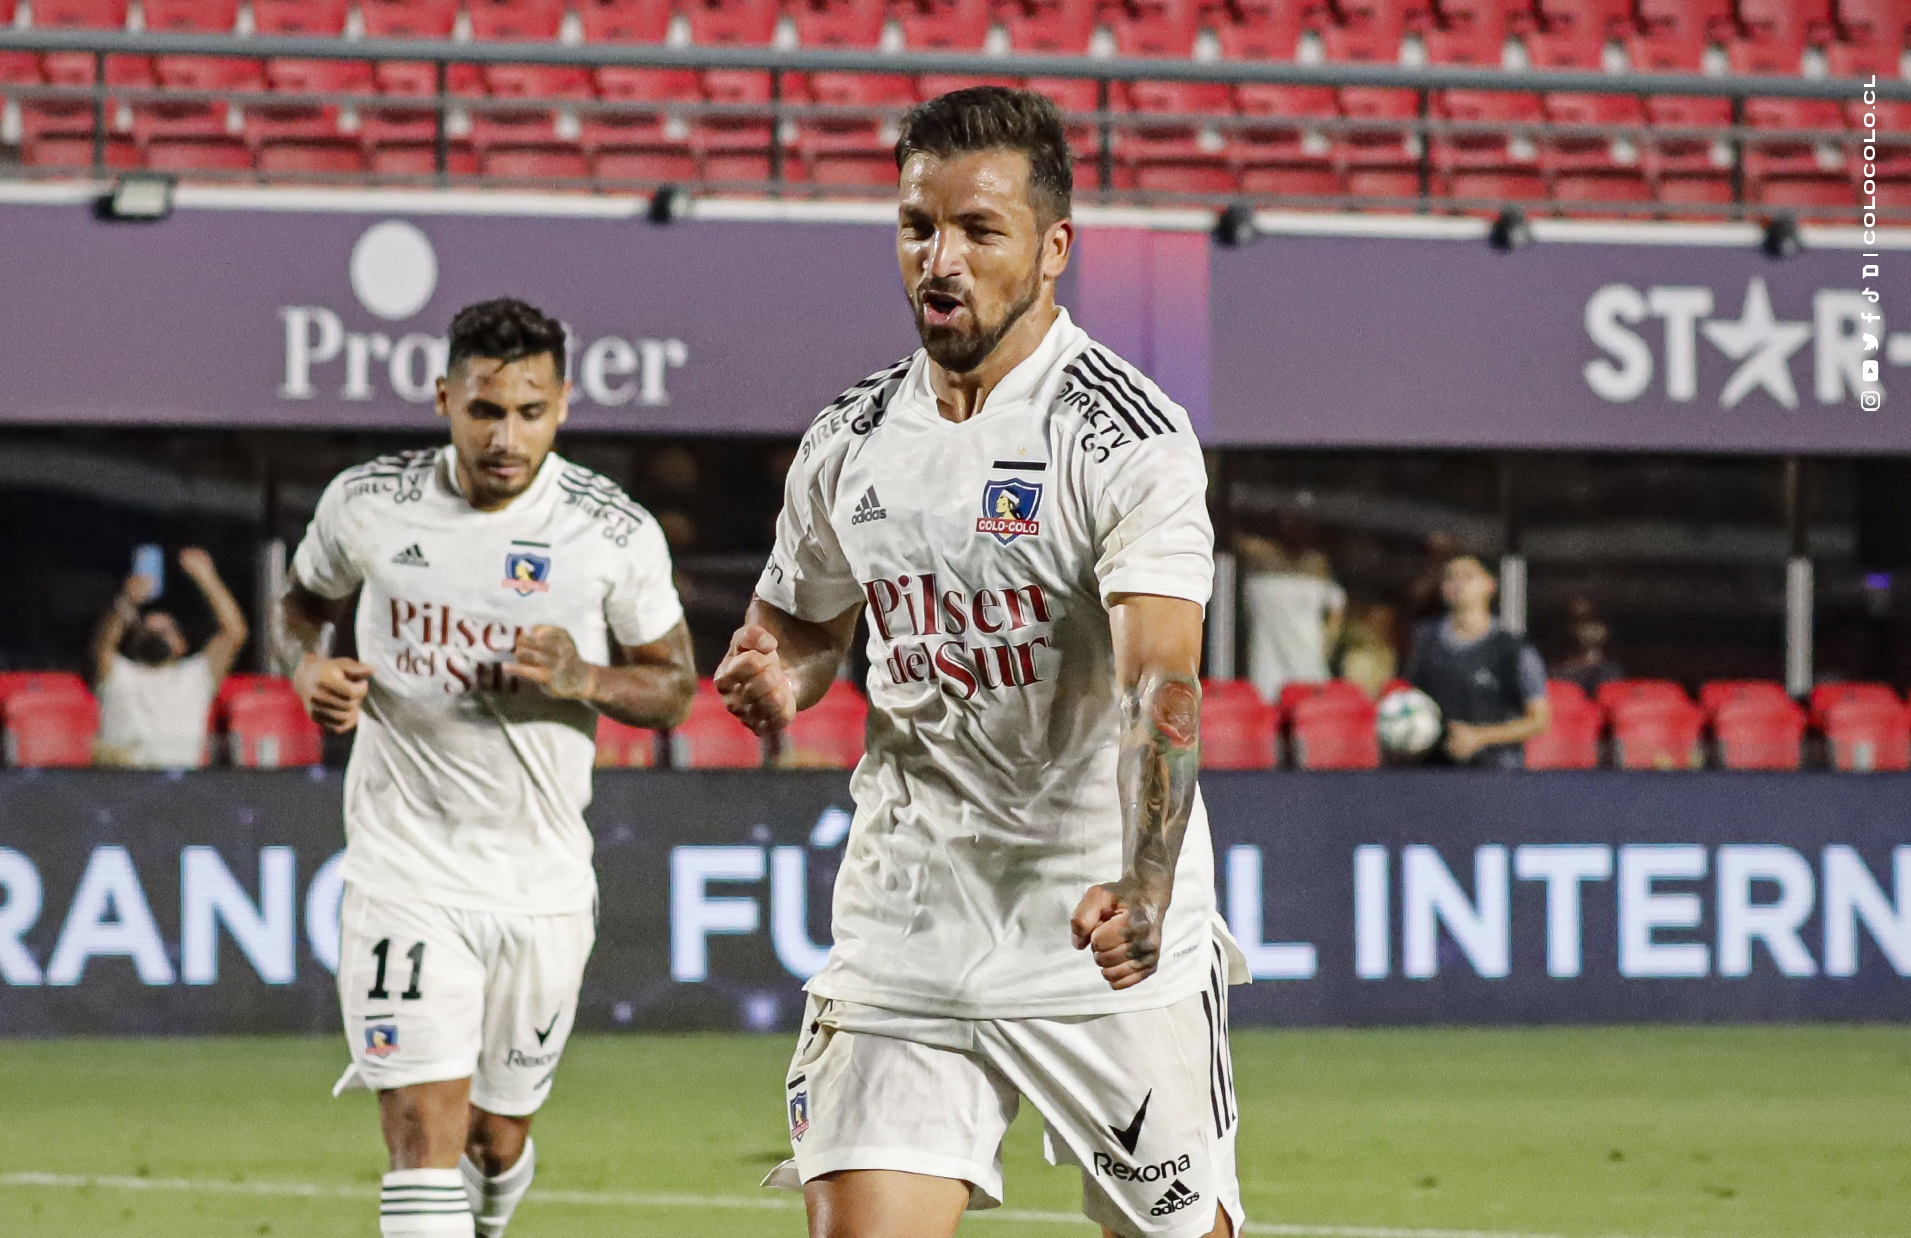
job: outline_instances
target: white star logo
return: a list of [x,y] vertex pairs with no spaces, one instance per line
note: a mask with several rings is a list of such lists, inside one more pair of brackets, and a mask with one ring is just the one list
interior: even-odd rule
[[1762,278],[1750,280],[1739,320],[1709,320],[1701,327],[1707,339],[1729,358],[1741,363],[1721,394],[1721,406],[1731,409],[1755,388],[1762,388],[1787,410],[1798,407],[1798,395],[1788,363],[1791,356],[1811,337],[1811,325],[1803,322],[1779,322],[1774,317],[1767,287]]

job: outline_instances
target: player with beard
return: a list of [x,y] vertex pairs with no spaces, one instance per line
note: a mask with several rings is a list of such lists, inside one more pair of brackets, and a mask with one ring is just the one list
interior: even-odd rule
[[1211,843],[1198,789],[1200,645],[1213,565],[1203,458],[1186,413],[1137,370],[1092,341],[1055,301],[1072,246],[1070,152],[1054,105],[1034,93],[978,86],[924,103],[905,117],[896,153],[901,185],[897,254],[923,350],[849,389],[808,430],[789,475],[773,553],[716,679],[732,712],[760,734],[773,734],[824,695],[862,617],[868,625],[870,715],[866,754],[852,778],[857,810],[833,898],[834,945],[811,993],[785,1088],[794,1156],[766,1184],[804,1189],[815,1238],[945,1238],[968,1210],[1001,1202],[1000,1143],[1023,1097],[1045,1118],[1049,1159],[1081,1167],[1085,1213],[1110,1235],[1191,1238],[1239,1234],[1243,1219],[1234,1163],[1235,1111],[1227,1043],[1227,984],[1246,978],[1239,953],[1215,914]]
[[[569,399],[563,326],[518,300],[467,306],[451,323],[447,377],[438,381],[437,412],[450,423],[450,446],[386,457],[344,472],[327,488],[295,557],[282,613],[296,666],[292,680],[314,719],[335,733],[357,730],[345,784],[346,847],[338,983],[353,1064],[339,1084],[375,1088],[390,1159],[381,1197],[381,1234],[498,1238],[536,1171],[530,1120],[546,1097],[577,1012],[578,987],[594,941],[596,896],[587,808],[599,713],[638,727],[669,728],[686,717],[695,685],[691,647],[658,524],[607,478],[564,460],[551,449]],[[329,656],[329,626],[343,620],[356,593],[356,658]]]

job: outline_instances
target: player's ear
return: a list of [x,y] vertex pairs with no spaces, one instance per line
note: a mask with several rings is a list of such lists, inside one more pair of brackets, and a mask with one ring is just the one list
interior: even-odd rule
[[439,377],[435,381],[434,411],[437,416],[449,420],[448,389],[448,377]]
[[1072,254],[1072,246],[1075,233],[1072,219],[1064,217],[1055,221],[1046,229],[1042,240],[1041,275],[1050,280],[1057,279],[1066,271]]
[[567,421],[569,407],[575,385],[567,379],[563,384],[559,400],[557,404],[555,422],[560,426]]

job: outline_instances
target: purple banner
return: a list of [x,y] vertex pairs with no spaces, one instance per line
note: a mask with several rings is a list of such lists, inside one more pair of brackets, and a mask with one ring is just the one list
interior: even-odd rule
[[1911,421],[1884,397],[1896,373],[1911,383],[1911,331],[1887,332],[1885,319],[1911,326],[1911,254],[1817,250],[1780,263],[1746,247],[1543,243],[1507,254],[1476,241],[1277,236],[1212,258],[1213,422],[1208,440],[1215,443],[1856,453],[1911,451]]
[[[104,223],[73,205],[0,205],[0,360],[10,376],[0,423],[428,428],[448,317],[460,304],[500,294],[522,295],[563,318],[573,331],[573,429],[620,432],[794,434],[843,388],[914,346],[886,223],[684,221],[664,228],[633,218],[184,208],[159,224]],[[1888,404],[1887,387],[1911,365],[1911,332],[1886,329],[1911,320],[1910,253],[1816,249],[1778,263],[1745,246],[1545,242],[1508,254],[1474,240],[1271,235],[1241,250],[1215,250],[1203,234],[1088,225],[1062,292],[1087,330],[1155,376],[1215,445],[1349,445],[1856,453],[1911,452],[1911,425]]]

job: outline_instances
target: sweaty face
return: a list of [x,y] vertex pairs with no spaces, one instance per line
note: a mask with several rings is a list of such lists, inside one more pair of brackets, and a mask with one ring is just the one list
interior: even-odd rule
[[979,366],[1041,294],[1044,278],[1057,276],[1066,259],[1066,245],[1054,242],[1055,225],[1042,228],[1029,197],[1029,158],[1016,151],[985,151],[943,158],[925,154],[912,155],[902,172],[897,250],[902,277],[922,343],[932,359],[946,370],[962,374]]
[[1477,560],[1462,557],[1452,560],[1445,568],[1442,585],[1442,595],[1448,606],[1455,609],[1490,601],[1495,590],[1495,580]]
[[569,390],[549,353],[507,362],[477,357],[462,362],[439,384],[438,413],[448,419],[458,460],[460,482],[471,505],[485,511],[503,506],[530,486],[552,446],[558,427],[566,420]]

